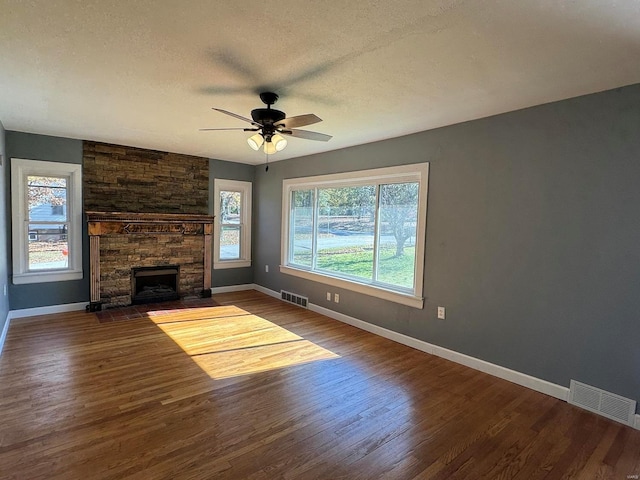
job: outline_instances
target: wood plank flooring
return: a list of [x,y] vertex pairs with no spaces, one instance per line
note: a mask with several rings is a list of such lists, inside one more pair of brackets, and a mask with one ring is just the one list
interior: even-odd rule
[[390,341],[253,291],[215,295],[220,307],[203,305],[100,323],[95,314],[80,312],[16,320],[11,324],[0,364],[0,479],[446,479],[628,479],[640,474],[640,432],[587,412],[550,397]]

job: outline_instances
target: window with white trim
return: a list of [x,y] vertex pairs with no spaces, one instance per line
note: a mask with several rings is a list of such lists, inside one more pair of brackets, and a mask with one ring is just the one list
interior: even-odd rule
[[13,272],[13,284],[21,284],[73,280],[83,278],[82,263],[82,190],[81,165],[13,158],[11,165],[12,219]]
[[428,163],[417,164],[338,174],[283,180],[282,249],[281,272],[371,295],[418,308],[423,306],[423,279],[428,179]]
[[251,263],[251,198],[252,186],[251,182],[220,179],[214,179],[214,236],[215,240],[214,249],[214,269],[249,267]]

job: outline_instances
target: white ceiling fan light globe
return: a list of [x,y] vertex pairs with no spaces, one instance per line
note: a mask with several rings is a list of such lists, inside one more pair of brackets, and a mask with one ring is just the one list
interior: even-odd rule
[[269,141],[270,142],[265,142],[264,147],[264,152],[267,154],[271,155],[276,153],[277,152],[275,144],[273,142]]
[[261,147],[264,141],[264,140],[263,136],[259,133],[254,134],[254,135],[247,139],[247,142],[252,149],[256,151]]
[[277,134],[272,137],[271,141],[275,146],[275,150],[279,152],[283,150],[287,145],[287,141],[285,138],[278,134]]

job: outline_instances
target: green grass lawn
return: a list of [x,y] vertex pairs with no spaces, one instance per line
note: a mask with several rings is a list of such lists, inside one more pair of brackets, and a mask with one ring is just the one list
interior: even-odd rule
[[[320,269],[362,278],[368,280],[372,280],[373,256],[373,250],[360,247],[351,247],[347,248],[340,248],[326,249],[318,251],[317,268]],[[378,281],[409,288],[413,288],[414,267],[415,247],[405,247],[403,256],[395,257],[396,250],[395,246],[387,248],[381,248],[378,267]],[[311,259],[303,259],[303,255],[297,254],[296,261],[304,264]]]

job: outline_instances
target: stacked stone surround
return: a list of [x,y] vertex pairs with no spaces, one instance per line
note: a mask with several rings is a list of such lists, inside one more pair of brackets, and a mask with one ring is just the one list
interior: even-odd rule
[[108,307],[131,304],[131,268],[171,265],[180,265],[179,292],[182,298],[199,296],[203,288],[203,260],[204,236],[175,235],[171,234],[157,235],[116,235],[102,235],[100,245],[100,283],[101,299],[104,305]]
[[[84,205],[86,211],[111,213],[115,212],[175,214],[208,214],[208,159],[86,141],[84,145],[83,179]],[[131,304],[132,268],[173,265],[180,265],[179,292],[182,298],[200,296],[204,285],[204,236],[175,233],[109,233],[100,236],[100,300],[105,308]]]

